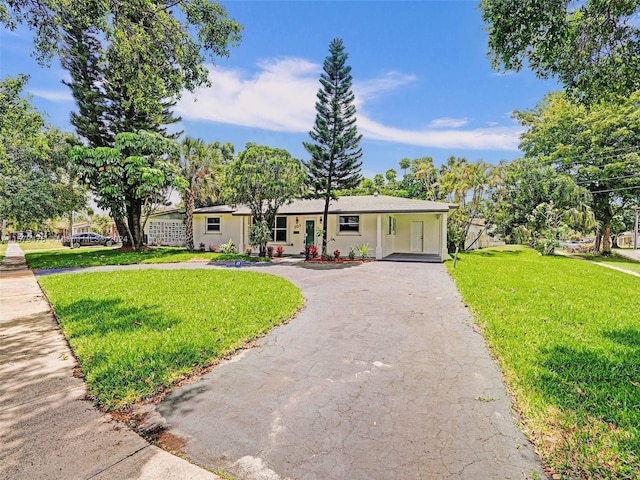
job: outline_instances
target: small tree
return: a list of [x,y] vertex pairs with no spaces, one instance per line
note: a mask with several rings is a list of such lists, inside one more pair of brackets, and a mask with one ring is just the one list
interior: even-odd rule
[[[323,66],[324,73],[320,77],[321,87],[317,94],[315,127],[309,133],[313,143],[303,142],[304,147],[311,156],[311,160],[305,163],[312,197],[324,199],[323,225],[327,226],[328,212],[330,201],[337,199],[336,190],[357,188],[361,177],[360,172],[362,164],[359,160],[363,154],[359,144],[362,136],[357,133],[354,99],[354,95],[351,89],[352,80],[351,67],[346,65],[347,56],[342,39],[334,39],[329,46],[330,55],[326,57]],[[322,255],[326,257],[327,243],[327,233],[326,228],[322,240]]]
[[204,201],[216,199],[220,192],[219,178],[221,173],[220,168],[225,161],[223,157],[223,152],[233,152],[229,148],[221,149],[219,143],[206,145],[202,140],[187,137],[180,143],[180,153],[178,169],[178,174],[186,180],[184,187],[180,192],[185,208],[185,222],[186,248],[194,251],[193,226],[193,213],[196,200]]
[[175,164],[170,160],[177,158],[177,146],[174,142],[154,133],[141,131],[137,133],[120,133],[115,138],[115,148],[99,147],[94,149],[82,146],[75,146],[69,153],[72,162],[81,178],[86,181],[97,196],[98,206],[109,210],[111,215],[117,223],[120,235],[126,237],[123,241],[123,245],[129,245],[134,249],[138,249],[142,246],[144,224],[148,216],[158,204],[165,201],[170,187],[183,188],[185,180],[177,176]]
[[[227,168],[223,196],[226,202],[233,205],[244,204],[250,208],[253,216],[254,223],[265,222],[270,233],[273,230],[278,209],[283,205],[290,203],[292,199],[303,194],[304,190],[304,172],[300,161],[292,157],[286,150],[267,147],[249,143],[246,148]],[[260,251],[260,256],[266,256],[266,244],[268,240],[259,241]]]

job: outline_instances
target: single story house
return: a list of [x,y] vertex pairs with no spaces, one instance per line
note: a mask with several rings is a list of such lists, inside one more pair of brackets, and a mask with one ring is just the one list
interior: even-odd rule
[[[296,255],[304,252],[306,246],[321,246],[321,231],[327,228],[329,253],[339,249],[343,257],[358,245],[368,244],[378,260],[393,254],[414,254],[431,255],[442,261],[448,258],[447,245],[447,220],[449,211],[458,206],[446,203],[379,195],[364,196],[344,196],[330,203],[327,225],[323,225],[324,199],[298,199],[279,209],[273,233],[273,241],[268,245],[284,247],[284,255]],[[239,252],[244,252],[249,245],[249,230],[252,220],[251,210],[245,206],[220,205],[195,209],[193,218],[194,242],[196,246],[204,244],[206,249],[232,240]],[[162,244],[175,244],[160,237],[160,232],[178,230],[178,213],[174,211],[150,217],[145,228],[149,243]],[[161,227],[159,223],[168,223]]]

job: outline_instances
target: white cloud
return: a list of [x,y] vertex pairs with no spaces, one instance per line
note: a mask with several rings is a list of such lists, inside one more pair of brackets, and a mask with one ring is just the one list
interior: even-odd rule
[[[250,76],[236,69],[214,68],[209,75],[214,88],[198,90],[194,95],[188,94],[176,105],[176,113],[188,120],[208,121],[287,132],[308,132],[314,121],[316,96],[319,86],[320,65],[298,58],[284,58],[262,62],[257,72]],[[381,77],[354,83],[354,90],[360,109],[358,115],[358,129],[367,139],[427,147],[446,148],[517,150],[521,127],[496,127],[469,129],[460,129],[468,124],[467,119],[441,118],[433,120],[425,130],[407,130],[385,125],[369,118],[363,113],[362,104],[386,92],[415,81],[415,77],[395,72],[390,72]]]
[[35,96],[54,102],[66,102],[73,101],[73,97],[69,91],[55,90],[50,90],[30,89],[29,91]]
[[462,127],[468,124],[468,119],[464,118],[459,119],[447,117],[441,117],[443,118],[438,118],[431,121],[429,125],[430,128],[457,128]]

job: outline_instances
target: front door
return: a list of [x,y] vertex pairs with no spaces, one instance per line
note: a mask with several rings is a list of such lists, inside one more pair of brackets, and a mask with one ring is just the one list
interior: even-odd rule
[[305,225],[305,246],[311,246],[315,244],[315,220],[306,220]]
[[423,221],[413,221],[411,224],[411,252],[423,252]]

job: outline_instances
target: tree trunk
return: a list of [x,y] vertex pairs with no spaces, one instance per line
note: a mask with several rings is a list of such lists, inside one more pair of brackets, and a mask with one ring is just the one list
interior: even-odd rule
[[330,197],[326,195],[325,200],[325,205],[323,215],[323,220],[322,233],[323,231],[322,240],[322,258],[326,258],[327,254],[327,246],[328,230],[327,226],[328,220],[328,212],[330,201]]
[[603,253],[607,253],[607,254],[611,252],[611,231],[610,227],[605,227],[604,232],[602,244]]
[[132,236],[132,246],[134,250],[139,250],[143,242],[143,237],[141,229],[142,208],[142,204],[141,200],[137,199],[131,201],[127,209],[127,221],[131,236]]
[[130,237],[128,233],[128,229],[124,218],[120,217],[114,217],[114,221],[116,225],[116,228],[118,232],[118,236],[120,237],[123,247],[128,247],[132,246]]
[[187,250],[192,251],[196,248],[194,247],[193,226],[193,221],[194,199],[193,191],[190,188],[185,195],[185,231],[186,241],[185,241]]
[[601,244],[602,244],[602,233],[599,229],[596,234],[594,250],[594,253],[597,254],[599,253]]

